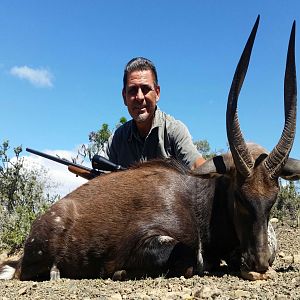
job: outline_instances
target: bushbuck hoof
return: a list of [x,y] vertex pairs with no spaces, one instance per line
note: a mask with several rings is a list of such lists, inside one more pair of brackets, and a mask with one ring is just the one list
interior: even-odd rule
[[113,274],[112,279],[112,280],[117,281],[122,281],[126,280],[127,276],[127,272],[124,270],[120,270],[118,271],[117,271]]
[[191,267],[187,268],[184,273],[184,276],[186,279],[191,278],[194,274],[194,269],[191,265]]
[[275,270],[269,267],[269,268],[265,273],[261,273],[252,271],[241,271],[241,277],[248,280],[254,281],[258,280],[262,280],[275,279],[277,275]]

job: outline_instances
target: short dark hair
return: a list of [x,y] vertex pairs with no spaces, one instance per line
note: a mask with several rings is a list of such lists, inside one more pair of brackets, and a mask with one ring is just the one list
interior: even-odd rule
[[158,83],[158,78],[156,68],[152,61],[151,61],[148,59],[141,57],[137,57],[130,60],[125,67],[124,71],[123,82],[123,88],[124,90],[127,84],[127,79],[128,73],[135,71],[138,71],[151,70],[154,77],[154,83],[157,87]]

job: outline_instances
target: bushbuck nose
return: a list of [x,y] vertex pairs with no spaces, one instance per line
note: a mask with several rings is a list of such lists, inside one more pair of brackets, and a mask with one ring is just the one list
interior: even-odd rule
[[269,267],[269,255],[266,253],[259,253],[257,258],[255,260],[254,265],[255,269],[254,271],[261,273],[263,273],[267,271]]

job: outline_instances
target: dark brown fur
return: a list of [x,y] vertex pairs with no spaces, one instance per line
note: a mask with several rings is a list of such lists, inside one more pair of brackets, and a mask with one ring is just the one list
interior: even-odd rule
[[[49,278],[50,268],[55,264],[60,271],[62,277],[83,278],[112,277],[115,272],[125,269],[129,277],[137,277],[147,275],[155,276],[165,272],[171,275],[183,274],[192,265],[196,267],[197,263],[196,259],[199,246],[198,231],[193,210],[190,202],[195,183],[191,176],[186,175],[180,170],[173,167],[169,164],[153,162],[142,166],[136,169],[118,173],[113,173],[95,178],[53,205],[46,214],[34,222],[31,232],[26,242],[23,256],[20,279],[24,280],[44,278]],[[156,242],[156,236],[171,236],[174,240],[159,246]],[[175,256],[180,254],[184,256],[178,260]],[[171,262],[175,259],[176,263]]]

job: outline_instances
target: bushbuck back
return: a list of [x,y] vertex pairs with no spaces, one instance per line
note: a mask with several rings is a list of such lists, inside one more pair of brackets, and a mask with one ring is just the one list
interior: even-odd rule
[[258,18],[253,28],[236,70],[229,95],[226,116],[227,134],[231,152],[212,158],[193,172],[187,170],[174,161],[154,161],[145,163],[125,171],[99,176],[80,187],[56,203],[43,215],[34,222],[24,248],[24,254],[16,267],[7,262],[0,267],[0,278],[7,279],[14,277],[26,280],[56,279],[60,277],[77,278],[106,278],[121,279],[160,275],[173,276],[183,275],[188,277],[219,266],[221,259],[225,260],[229,266],[244,271],[266,272],[274,260],[274,252],[268,240],[268,223],[271,209],[275,202],[279,189],[278,178],[300,179],[300,161],[288,157],[294,140],[296,121],[296,79],[294,49],[295,37],[295,24],[293,24],[288,50],[285,78],[285,123],[282,135],[278,143],[270,153],[258,145],[245,143],[239,124],[236,107],[239,93],[247,70],[259,20]]

